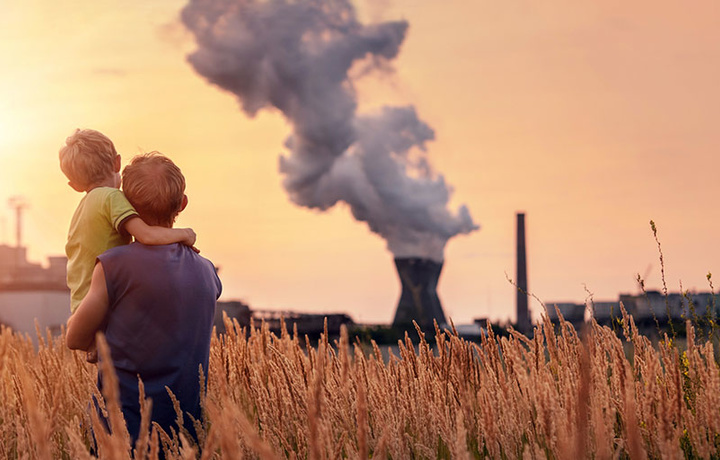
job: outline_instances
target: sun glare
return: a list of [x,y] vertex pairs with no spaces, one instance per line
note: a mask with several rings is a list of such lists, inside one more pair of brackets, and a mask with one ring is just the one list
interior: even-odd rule
[[0,157],[10,157],[12,151],[17,148],[18,143],[26,132],[24,124],[21,120],[24,114],[15,112],[17,111],[0,100]]
[[0,155],[7,155],[8,153],[10,141],[10,134],[12,131],[12,119],[8,110],[0,102]]

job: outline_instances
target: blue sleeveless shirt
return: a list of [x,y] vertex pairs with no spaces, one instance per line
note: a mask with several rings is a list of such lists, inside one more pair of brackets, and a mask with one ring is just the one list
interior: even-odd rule
[[[119,381],[122,410],[133,442],[137,439],[140,423],[138,376],[142,379],[147,397],[152,399],[152,421],[157,422],[167,433],[172,426],[177,430],[175,413],[172,402],[165,388],[169,387],[177,398],[183,411],[185,428],[194,436],[192,419],[187,414],[201,421],[200,397],[205,388],[200,388],[199,367],[207,377],[210,344],[216,301],[222,291],[221,283],[211,262],[195,253],[192,249],[181,244],[146,246],[136,242],[108,250],[97,258],[105,273],[109,302],[109,311],[105,333]],[[101,375],[98,384],[102,388]]]

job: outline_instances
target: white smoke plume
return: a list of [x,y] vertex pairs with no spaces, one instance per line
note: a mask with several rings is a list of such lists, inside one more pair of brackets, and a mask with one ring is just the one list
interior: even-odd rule
[[292,125],[292,133],[285,142],[289,153],[279,158],[283,185],[293,202],[301,206],[326,210],[340,201],[348,203],[355,219],[367,222],[371,230],[386,239],[390,251],[397,257],[422,257],[442,262],[445,243],[450,237],[478,229],[464,205],[455,214],[447,209],[452,187],[428,163],[426,143],[434,139],[434,131],[418,117],[413,107],[384,107],[374,114],[357,114],[356,96],[349,72],[354,63],[362,61],[372,68],[381,69],[397,56],[408,28],[408,22],[396,21],[367,25],[359,23],[350,0],[192,0],[182,11],[183,22],[195,35],[198,48],[187,58],[195,70],[213,84],[236,95],[245,113],[253,117],[260,109],[273,108],[279,109]]

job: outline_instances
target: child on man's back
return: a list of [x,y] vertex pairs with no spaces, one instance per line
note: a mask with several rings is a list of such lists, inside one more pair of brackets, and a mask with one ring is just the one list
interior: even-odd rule
[[192,246],[197,238],[192,229],[177,229],[145,225],[119,188],[120,180],[121,159],[110,139],[98,131],[88,129],[78,130],[66,140],[66,145],[59,150],[60,167],[69,180],[69,185],[78,192],[85,192],[71,220],[66,249],[68,259],[67,274],[67,284],[71,291],[71,313],[75,311],[88,291],[97,256],[110,248],[130,243],[132,237],[145,245],[158,245],[180,243]]

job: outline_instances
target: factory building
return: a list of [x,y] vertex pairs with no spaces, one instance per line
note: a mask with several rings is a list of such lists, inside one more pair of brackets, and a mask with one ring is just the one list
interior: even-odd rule
[[36,323],[42,332],[47,328],[56,336],[70,316],[70,292],[66,285],[66,257],[50,257],[46,266],[27,261],[27,248],[19,246],[0,245],[0,324],[5,325],[22,334],[27,334],[36,341]]
[[620,294],[618,301],[608,301],[581,303],[555,302],[546,302],[548,317],[555,323],[559,320],[557,310],[565,320],[573,324],[576,329],[592,317],[601,325],[610,325],[614,319],[622,318],[620,303],[638,326],[645,326],[658,324],[681,323],[687,320],[697,321],[708,317],[717,318],[720,313],[720,294],[705,292],[670,293],[666,295],[658,291],[649,291],[639,294]]

